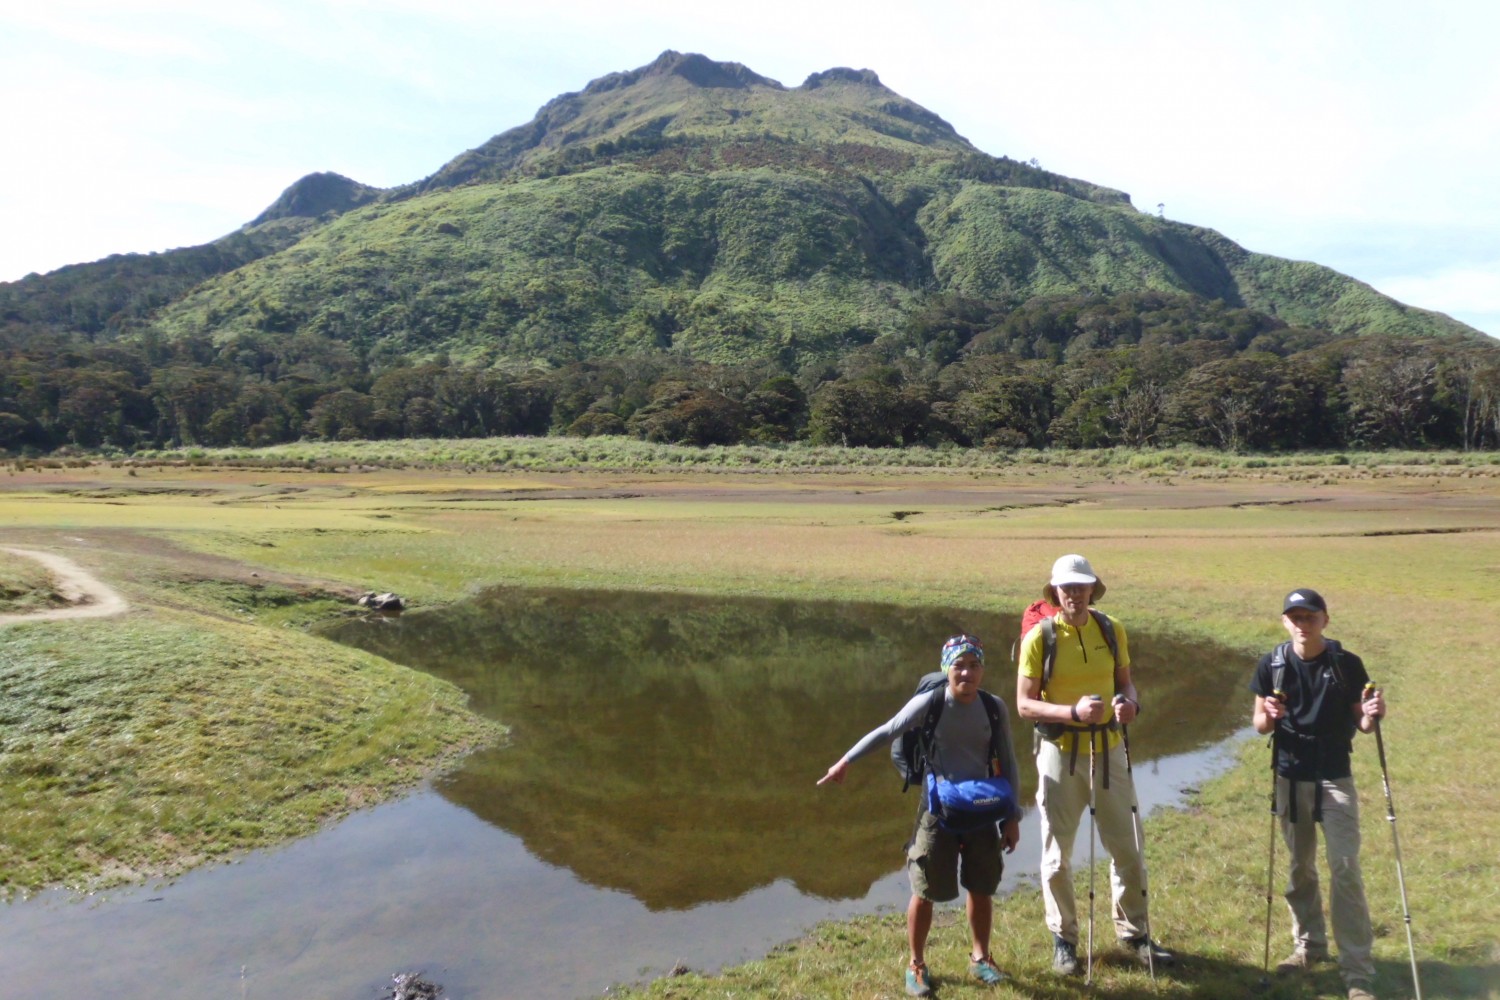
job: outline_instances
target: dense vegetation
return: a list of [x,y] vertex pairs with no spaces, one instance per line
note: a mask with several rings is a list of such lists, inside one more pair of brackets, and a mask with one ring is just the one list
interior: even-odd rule
[[1214,232],[1135,210],[1123,193],[976,150],[939,117],[886,89],[870,71],[828,70],[791,90],[739,66],[669,52],[648,67],[603,77],[415,183],[383,192],[328,173],[302,179],[244,230],[201,248],[116,257],[0,286],[0,449],[268,443],[292,440],[512,434],[628,434],[651,440],[705,443],[800,440],[866,445],[952,442],[995,447],[1191,443],[1243,451],[1308,447],[1490,447],[1497,443],[1495,344],[1447,317],[1408,308],[1324,267],[1251,253]]
[[218,343],[202,335],[167,340],[155,335],[104,343],[64,337],[0,340],[0,449],[36,454],[67,445],[131,450],[189,445],[265,445],[305,438],[329,440],[510,435],[629,435],[651,441],[709,444],[799,441],[865,446],[951,443],[992,448],[1199,445],[1241,452],[1307,448],[1491,448],[1500,445],[1500,343],[1459,337],[1419,339],[1384,334],[1352,338],[1284,324],[1261,313],[1186,296],[1144,294],[1035,300],[1020,307],[960,298],[937,299],[909,317],[899,332],[852,349],[838,359],[793,367],[768,359],[714,365],[661,350],[547,366],[458,364],[447,359],[380,364],[327,335],[244,333]]

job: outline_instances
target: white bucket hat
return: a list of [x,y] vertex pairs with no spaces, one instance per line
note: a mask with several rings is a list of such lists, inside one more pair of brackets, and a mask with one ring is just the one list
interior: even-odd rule
[[1087,559],[1081,555],[1069,554],[1061,557],[1054,563],[1049,584],[1054,587],[1059,587],[1072,584],[1099,584],[1099,580]]

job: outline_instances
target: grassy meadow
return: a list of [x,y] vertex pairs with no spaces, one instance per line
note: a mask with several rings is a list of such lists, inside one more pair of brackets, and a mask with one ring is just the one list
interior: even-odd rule
[[7,614],[24,613],[57,606],[59,599],[45,570],[34,561],[0,550],[0,613]]
[[[1331,601],[1331,634],[1362,655],[1392,703],[1385,734],[1426,997],[1500,997],[1500,860],[1492,844],[1500,813],[1500,734],[1486,720],[1500,688],[1500,670],[1483,637],[1500,633],[1500,468],[1487,456],[1312,456],[1297,460],[1132,456],[997,462],[977,467],[862,462],[855,452],[772,472],[731,453],[714,469],[656,452],[638,464],[568,461],[551,452],[529,464],[480,455],[512,443],[443,444],[475,453],[434,459],[400,445],[338,445],[288,452],[165,454],[130,463],[19,463],[0,473],[0,544],[58,551],[122,590],[133,606],[122,618],[0,626],[0,737],[9,773],[0,816],[0,866],[10,890],[144,877],[307,831],[324,819],[381,797],[494,731],[465,713],[459,692],[396,665],[316,639],[299,626],[343,610],[358,590],[397,590],[419,607],[453,601],[492,583],[868,600],[1017,612],[1034,596],[1057,554],[1083,551],[1110,586],[1102,606],[1138,629],[1219,643],[1243,656],[1246,682],[1256,656],[1279,640],[1279,599],[1291,586],[1316,586]],[[1111,960],[1098,969],[1093,993],[1113,997],[1342,996],[1333,969],[1258,993],[1265,920],[1267,750],[1250,741],[1234,771],[1202,787],[1186,809],[1149,819],[1153,930],[1187,962],[1153,984],[1142,970]],[[904,920],[890,914],[821,927],[760,960],[711,976],[677,975],[626,993],[655,998],[900,996]],[[1038,890],[1024,888],[996,906],[995,957],[1015,982],[992,991],[963,981],[966,934],[959,911],[941,909],[929,960],[943,997],[1083,997],[1082,981],[1054,981]],[[1362,738],[1355,755],[1364,812],[1364,855],[1382,997],[1410,996],[1406,946],[1374,741]],[[828,762],[877,720],[854,720],[830,735],[826,758],[807,761],[808,795]],[[45,587],[22,562],[0,558],[0,585],[23,591]],[[1150,662],[1135,670],[1146,708],[1136,739],[1150,739]],[[1288,948],[1286,908],[1276,899],[1272,961]],[[1000,669],[988,685],[1010,696],[1009,674]],[[1250,708],[1243,686],[1226,696]]]

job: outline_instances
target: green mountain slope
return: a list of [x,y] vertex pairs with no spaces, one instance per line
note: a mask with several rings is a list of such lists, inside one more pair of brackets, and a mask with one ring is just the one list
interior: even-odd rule
[[[1346,334],[1476,333],[1448,317],[1403,306],[1328,268],[1251,253],[1212,231],[1139,213],[1123,193],[978,151],[936,115],[891,92],[869,71],[830,69],[791,89],[736,64],[667,52],[647,67],[607,76],[545,105],[535,119],[457,157],[422,181],[384,193],[329,174],[304,178],[233,241],[256,241],[254,251],[147,280],[107,268],[96,283],[114,290],[93,313],[118,309],[140,280],[133,316],[169,337],[317,334],[348,342],[376,363],[446,354],[472,360],[560,363],[589,357],[663,351],[715,362],[774,361],[788,368],[839,358],[851,348],[897,332],[926,301],[953,296],[1019,305],[1034,298],[1153,292],[1182,293],[1263,311],[1291,324]],[[129,326],[76,318],[80,284],[66,270],[0,287],[0,322],[109,333]]]
[[31,275],[16,282],[0,283],[0,326],[23,331],[80,334],[88,338],[116,336],[145,326],[159,309],[177,300],[213,276],[228,272],[293,245],[317,223],[307,218],[287,217],[248,227],[207,244],[158,253],[113,255],[95,262],[66,266],[45,275]]
[[789,347],[795,352],[834,353],[851,338],[862,343],[899,323],[912,290],[929,282],[918,231],[857,180],[836,182],[763,169],[703,174],[660,174],[621,166],[504,185],[470,186],[362,209],[337,220],[288,250],[206,283],[163,315],[160,326],[171,335],[206,330],[218,334],[312,330],[391,354],[438,350],[559,360],[639,349],[678,349],[719,361],[761,355]]

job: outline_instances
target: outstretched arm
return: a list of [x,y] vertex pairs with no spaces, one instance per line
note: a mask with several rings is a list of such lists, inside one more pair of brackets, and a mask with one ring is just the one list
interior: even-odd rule
[[925,692],[915,696],[889,721],[866,734],[837,762],[829,768],[826,774],[816,783],[820,786],[829,783],[842,784],[850,764],[879,746],[888,744],[899,734],[914,725],[931,695]]

